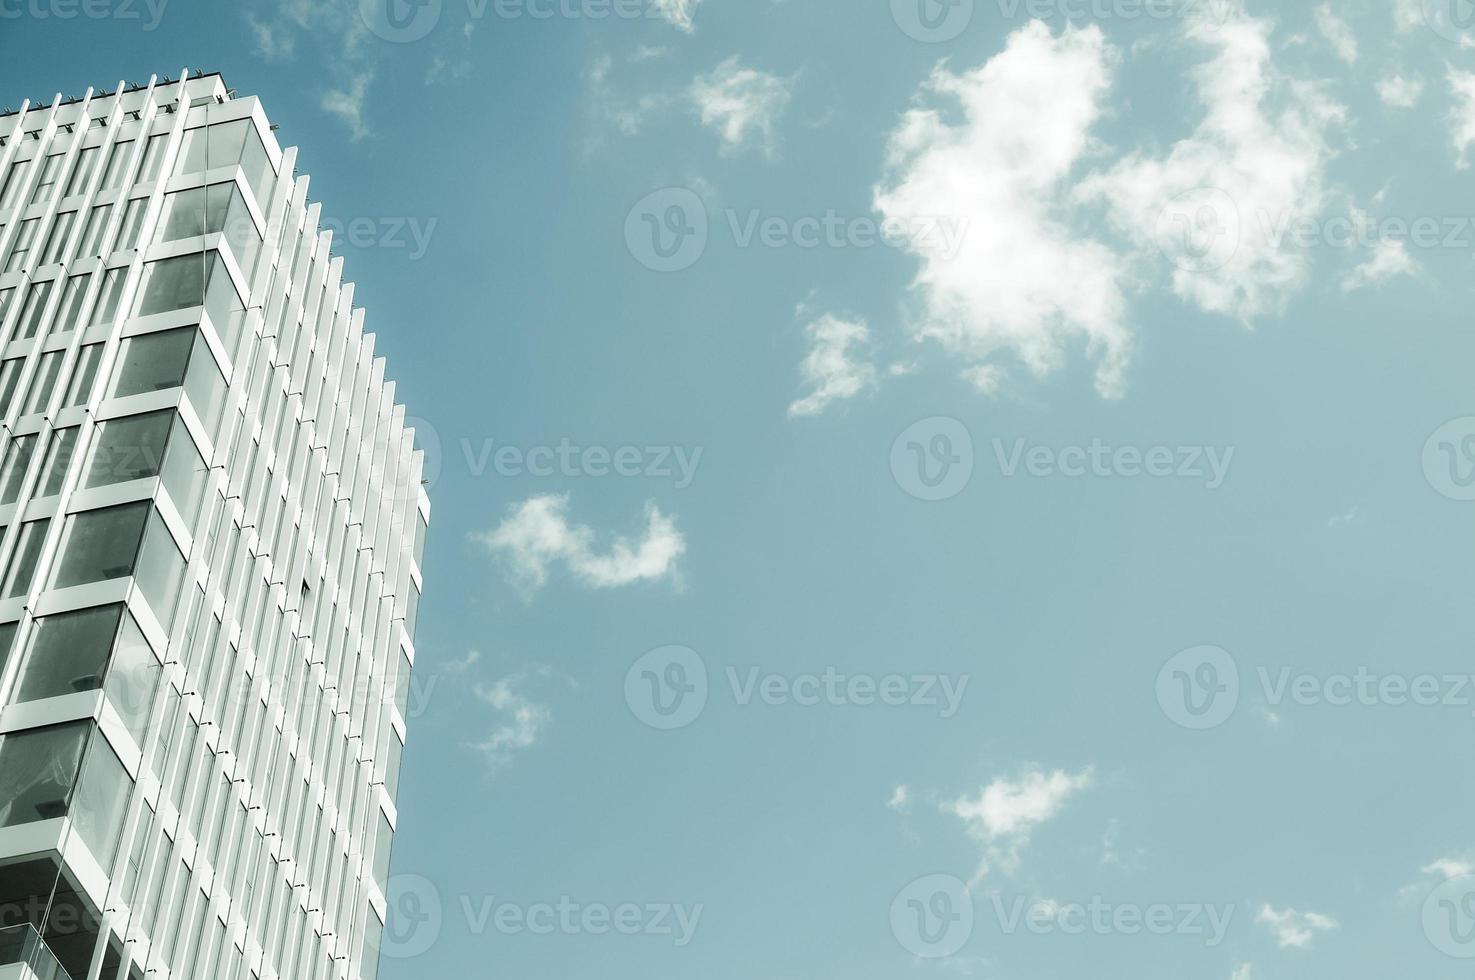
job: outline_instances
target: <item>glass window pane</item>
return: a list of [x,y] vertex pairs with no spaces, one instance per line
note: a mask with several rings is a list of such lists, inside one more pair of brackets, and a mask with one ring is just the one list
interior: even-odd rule
[[7,414],[15,394],[24,361],[24,357],[8,359],[0,363],[0,416]]
[[132,573],[145,525],[152,507],[146,500],[121,506],[83,512],[72,516],[60,548],[60,557],[51,587],[62,588],[126,576]]
[[163,157],[168,137],[168,133],[162,133],[150,137],[145,149],[145,154],[138,179],[139,183],[156,181],[162,168]]
[[94,731],[90,739],[74,796],[69,806],[69,815],[83,842],[105,868],[110,866],[115,855],[128,800],[133,784],[121,762],[100,732]]
[[30,339],[37,335],[48,298],[54,283],[48,280],[33,283],[26,293],[26,301],[21,313],[18,335],[19,339]]
[[100,299],[95,306],[90,325],[110,324],[117,313],[126,278],[126,268],[114,268],[106,271]]
[[124,722],[127,728],[141,744],[153,698],[163,668],[132,616],[125,610],[122,616],[122,626],[117,638],[115,652],[108,670],[106,696]]
[[102,190],[113,190],[122,186],[124,182],[124,177],[133,147],[133,140],[118,142],[113,148],[102,186]]
[[67,407],[84,404],[89,400],[105,344],[100,343],[82,346],[78,361],[74,369],[72,379],[63,406]]
[[116,418],[102,424],[90,454],[84,488],[91,488],[159,475],[171,426],[176,414],[172,409],[140,415]]
[[169,194],[166,198],[155,242],[168,242],[220,232],[225,226],[233,197],[237,196],[234,184],[221,183],[204,188],[196,188]]
[[59,213],[49,233],[40,264],[45,265],[60,262],[65,258],[66,247],[76,216],[76,211]]
[[209,346],[200,335],[194,345],[194,353],[190,360],[185,381],[186,396],[209,434],[214,437],[227,396],[226,382]]
[[13,440],[4,462],[0,467],[0,505],[14,504],[17,499],[34,451],[37,437],[33,435],[26,435]]
[[49,528],[50,518],[23,523],[15,552],[12,556],[3,584],[0,588],[7,599],[28,593],[34,577],[37,562]]
[[185,558],[158,512],[153,511],[138,559],[135,573],[140,591],[165,629],[171,628],[176,604],[186,567]]
[[5,735],[0,741],[0,828],[63,816],[66,812],[67,800],[77,772],[90,723],[85,721]]
[[96,167],[102,147],[85,147],[81,151],[66,189],[65,196],[70,197],[85,192],[86,186]]
[[43,163],[38,183],[34,190],[30,199],[30,204],[36,204],[49,198],[59,177],[64,157],[64,153],[56,153],[48,156]]
[[24,416],[43,411],[55,392],[59,374],[65,352],[61,350],[46,351],[42,356],[24,407],[20,414]]
[[121,604],[113,604],[39,618],[31,635],[12,703],[21,703],[101,688],[123,609]]
[[3,676],[8,666],[12,648],[19,623],[12,622],[0,626],[0,676]]
[[85,227],[79,253],[82,258],[96,258],[102,255],[102,239],[106,226],[107,216],[111,205],[104,205],[91,208]]
[[89,273],[83,275],[69,277],[66,281],[60,312],[53,333],[69,332],[81,324],[81,309],[91,277]]
[[138,246],[140,233],[148,203],[148,198],[137,198],[128,201],[124,213],[124,217],[118,239],[111,251],[115,252],[134,249]]
[[170,434],[164,464],[161,472],[163,483],[171,499],[186,522],[193,526],[198,518],[204,488],[208,475],[208,468],[187,428],[182,423],[174,426]]
[[50,444],[43,470],[43,483],[36,496],[49,497],[59,493],[74,454],[79,427],[73,426],[57,432]]
[[146,266],[144,283],[140,291],[140,299],[136,315],[143,316],[204,305],[206,267],[203,253],[173,257],[150,263]]
[[19,193],[24,182],[23,178],[24,170],[32,162],[26,159],[12,164],[7,175],[3,187],[0,191],[0,210],[9,210],[14,207],[19,197]]
[[110,390],[111,397],[125,397],[134,394],[176,387],[182,384],[189,356],[197,332],[192,326],[173,330],[135,336],[125,339]]
[[387,883],[390,864],[390,855],[393,836],[393,830],[386,816],[381,812],[379,816],[379,822],[377,838],[375,843],[373,869],[374,879],[383,891]]
[[6,263],[4,271],[9,272],[19,269],[24,265],[27,256],[34,245],[34,241],[39,229],[40,218],[33,218],[22,222],[12,247],[12,251]]

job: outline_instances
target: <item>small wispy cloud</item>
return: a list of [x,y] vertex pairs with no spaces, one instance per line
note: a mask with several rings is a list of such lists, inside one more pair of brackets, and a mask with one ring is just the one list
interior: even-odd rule
[[1395,278],[1415,275],[1419,267],[1409,253],[1406,241],[1387,239],[1374,244],[1371,255],[1344,277],[1341,287],[1344,292],[1350,292],[1369,287],[1377,287]]
[[1410,108],[1418,102],[1426,85],[1419,76],[1405,76],[1399,72],[1380,79],[1377,85],[1377,91],[1382,103],[1397,108]]
[[1048,772],[1037,770],[1027,772],[1017,779],[999,778],[984,787],[976,798],[963,797],[941,806],[942,811],[956,816],[964,822],[968,834],[985,846],[984,857],[975,879],[981,879],[994,865],[1011,875],[1020,865],[1022,851],[1026,848],[1035,829],[1056,816],[1068,800],[1093,784],[1095,771],[1088,767],[1075,773],[1059,770]]
[[878,375],[876,367],[857,352],[864,349],[870,342],[870,332],[864,320],[845,320],[830,314],[826,314],[806,325],[805,332],[810,342],[810,349],[800,366],[801,375],[810,392],[791,403],[787,411],[790,417],[818,416],[832,403],[849,399],[875,383]]
[[909,811],[911,802],[911,791],[908,785],[903,784],[895,787],[887,803],[888,809],[903,814]]
[[551,567],[558,565],[565,567],[579,583],[592,588],[611,588],[669,578],[676,573],[676,564],[686,547],[684,538],[673,522],[651,501],[645,508],[646,527],[642,538],[633,541],[617,536],[606,551],[596,550],[596,532],[589,527],[570,522],[567,516],[569,495],[540,495],[513,507],[508,517],[493,531],[471,536],[504,562],[513,581],[530,596],[546,584]]
[[318,95],[318,107],[345,124],[353,141],[362,141],[372,136],[367,110],[368,92],[377,72],[371,36],[355,0],[266,0],[243,15],[258,54],[268,62],[281,62],[297,57],[308,39],[314,43],[313,55],[326,69],[324,74],[332,80]]
[[320,107],[343,122],[350,130],[351,139],[357,143],[371,136],[371,130],[365,119],[365,101],[369,83],[372,79],[372,72],[361,72],[350,77],[345,85],[325,91],[320,100]]
[[1314,15],[1318,29],[1331,45],[1339,58],[1349,64],[1356,63],[1358,56],[1358,41],[1349,23],[1335,13],[1330,3],[1323,2],[1315,8]]
[[751,145],[770,158],[776,154],[779,142],[777,124],[789,105],[792,97],[792,80],[743,66],[737,56],[732,56],[709,73],[697,77],[690,87],[689,94],[700,115],[702,122],[720,134],[722,153],[733,156]]
[[1468,155],[1470,147],[1475,144],[1475,72],[1465,71],[1449,67],[1446,77],[1455,102],[1449,116],[1453,143],[1457,153],[1457,169],[1464,169],[1469,166]]
[[486,737],[473,746],[486,757],[493,772],[503,769],[520,753],[534,746],[552,721],[552,713],[548,706],[532,700],[521,689],[529,679],[526,673],[518,673],[501,679],[490,685],[479,684],[473,687],[473,695],[493,710],[494,727]]
[[701,0],[651,0],[652,9],[667,21],[685,33],[691,34],[695,29],[694,19],[696,10]]
[[1278,910],[1267,904],[1261,908],[1256,921],[1267,926],[1280,948],[1309,948],[1317,935],[1337,930],[1340,926],[1334,919],[1316,912],[1299,912],[1293,909]]
[[1421,869],[1422,873],[1429,875],[1433,875],[1445,880],[1475,875],[1475,856],[1463,856],[1459,857],[1444,857],[1432,862]]

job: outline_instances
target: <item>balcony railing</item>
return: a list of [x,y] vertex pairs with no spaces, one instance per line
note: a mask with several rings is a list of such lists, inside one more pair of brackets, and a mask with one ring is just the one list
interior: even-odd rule
[[0,967],[21,964],[25,965],[37,980],[72,980],[36,930],[29,923],[17,926],[0,929]]

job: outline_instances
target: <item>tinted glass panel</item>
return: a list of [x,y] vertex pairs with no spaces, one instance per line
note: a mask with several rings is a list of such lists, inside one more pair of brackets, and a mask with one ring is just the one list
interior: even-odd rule
[[142,501],[117,507],[88,511],[73,516],[61,546],[61,556],[52,584],[56,589],[131,575],[137,557],[142,534],[151,509],[149,502]]

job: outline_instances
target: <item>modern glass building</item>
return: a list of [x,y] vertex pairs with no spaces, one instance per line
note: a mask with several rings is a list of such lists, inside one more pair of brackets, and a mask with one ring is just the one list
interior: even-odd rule
[[238,97],[214,74],[28,104],[0,121],[0,980],[127,978],[372,978],[376,976],[421,573],[419,565],[429,514],[417,451],[373,343],[306,187],[256,99]]

